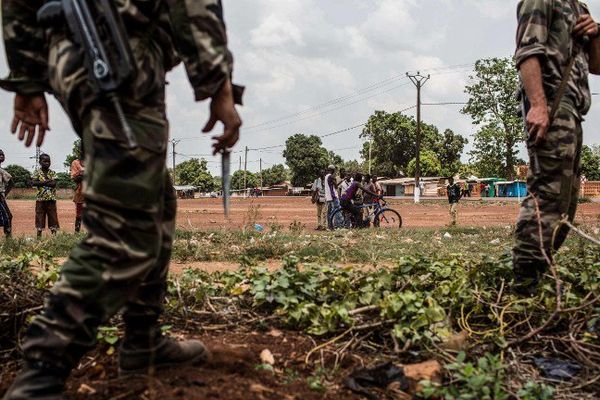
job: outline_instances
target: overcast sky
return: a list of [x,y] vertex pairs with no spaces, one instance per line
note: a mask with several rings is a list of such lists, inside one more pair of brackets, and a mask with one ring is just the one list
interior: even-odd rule
[[[290,135],[298,133],[323,135],[363,124],[375,110],[394,112],[415,105],[415,88],[403,77],[407,71],[430,73],[431,79],[423,90],[423,102],[458,102],[466,100],[463,91],[474,62],[480,58],[512,56],[514,49],[516,0],[223,0],[231,47],[236,59],[235,81],[247,86],[246,105],[241,110],[245,125],[237,149],[272,147],[264,150],[248,152],[248,169],[257,172],[262,157],[264,168],[283,162],[281,146]],[[178,162],[195,155],[204,155],[210,152],[210,139],[199,132],[206,121],[208,103],[194,103],[192,93],[182,68],[178,68],[169,75],[168,106],[172,137],[185,139],[177,146]],[[61,170],[75,136],[60,107],[51,100],[51,131],[42,150],[53,156],[55,170]],[[5,149],[7,161],[32,168],[34,149],[25,149],[9,132],[13,95],[3,92],[0,96],[0,148]],[[450,128],[469,138],[475,130],[468,117],[459,114],[460,105],[423,107],[423,119],[443,129]],[[347,159],[359,159],[360,127],[323,138],[324,145]],[[585,124],[585,143],[600,143],[600,105],[594,104]],[[218,158],[207,157],[211,172],[219,174]],[[592,91],[600,91],[600,78],[591,77]],[[600,5],[595,1],[590,4],[593,15],[600,17]],[[0,74],[5,75],[8,69],[3,57],[0,63]],[[236,153],[234,171],[241,153]],[[405,113],[415,114],[413,108]]]

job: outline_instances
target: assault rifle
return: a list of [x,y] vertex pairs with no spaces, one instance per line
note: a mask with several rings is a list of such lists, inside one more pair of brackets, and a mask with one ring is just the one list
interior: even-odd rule
[[47,2],[37,13],[38,22],[45,26],[56,28],[66,24],[75,41],[83,50],[85,66],[89,76],[89,81],[95,93],[105,96],[110,100],[114,107],[121,125],[129,148],[134,149],[138,146],[130,126],[127,121],[117,94],[120,87],[135,74],[135,65],[128,39],[123,22],[112,0],[57,0]]

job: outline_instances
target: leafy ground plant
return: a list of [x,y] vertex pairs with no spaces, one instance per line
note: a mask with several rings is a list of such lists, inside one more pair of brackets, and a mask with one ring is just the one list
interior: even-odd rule
[[[273,327],[285,332],[302,332],[315,342],[294,357],[312,370],[309,376],[319,377],[318,370],[336,371],[358,357],[365,363],[374,363],[382,360],[411,363],[434,358],[445,364],[446,378],[440,385],[425,385],[422,396],[453,399],[493,399],[522,398],[597,399],[600,355],[597,350],[600,346],[600,249],[573,238],[557,257],[557,279],[561,281],[562,311],[556,315],[556,280],[550,273],[544,276],[538,294],[526,299],[511,291],[513,276],[509,257],[443,252],[426,256],[411,253],[396,257],[387,266],[375,268],[359,268],[297,256],[295,250],[286,255],[280,268],[270,271],[253,257],[242,256],[240,268],[234,271],[212,273],[191,269],[172,275],[169,282],[165,320],[183,329],[231,332],[254,329],[259,336]],[[1,285],[9,290],[0,315],[6,315],[6,343],[16,344],[20,328],[41,303],[41,295],[49,283],[39,285],[36,276],[40,271],[38,257],[48,265],[48,272],[56,271],[50,252],[26,253],[19,257],[2,257],[0,264]],[[531,358],[537,356],[567,358],[581,365],[583,370],[571,383],[546,385],[532,365]],[[469,339],[459,347],[465,352],[459,355],[445,345],[457,334],[464,334]],[[335,372],[320,381],[326,391],[343,378]],[[363,237],[344,235],[329,242],[337,245]],[[517,341],[531,333],[535,328],[538,332],[529,340]],[[229,238],[215,235],[221,241],[230,245]],[[33,292],[36,304],[25,301]],[[468,235],[473,233],[456,231],[453,236]],[[6,285],[12,280],[18,281],[18,287]],[[396,243],[408,239],[403,237],[389,242]]]

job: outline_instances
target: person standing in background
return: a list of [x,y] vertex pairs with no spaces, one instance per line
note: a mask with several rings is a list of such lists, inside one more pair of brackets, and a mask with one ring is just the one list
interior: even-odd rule
[[330,165],[327,169],[328,173],[325,178],[325,195],[327,207],[327,225],[328,229],[333,230],[332,218],[334,211],[338,209],[340,205],[335,175],[335,169],[336,169],[334,165]]
[[13,186],[13,182],[12,177],[7,171],[1,168],[2,163],[5,161],[5,156],[4,152],[0,149],[0,224],[3,228],[4,233],[7,238],[12,235],[12,215],[6,201],[6,197],[10,192]]
[[316,230],[320,231],[322,230],[326,230],[327,226],[327,209],[325,193],[325,178],[326,174],[325,171],[321,171],[321,175],[317,178],[313,184],[312,189],[312,202],[316,205],[317,211],[317,226]]
[[70,172],[71,178],[76,185],[76,187],[73,199],[76,208],[75,227],[75,232],[79,233],[81,229],[83,209],[84,205],[83,187],[84,169],[84,163],[81,159],[81,156],[78,154],[76,159],[71,163]]
[[35,213],[35,225],[38,238],[42,236],[42,232],[46,227],[46,223],[52,234],[56,234],[59,228],[59,224],[57,212],[56,195],[56,173],[50,169],[51,163],[51,159],[49,155],[45,154],[41,154],[39,158],[40,168],[35,171],[32,178],[31,186],[36,187],[37,191]]
[[460,185],[454,182],[454,180],[452,177],[448,179],[449,184],[447,187],[447,193],[448,199],[450,206],[450,226],[455,226],[457,223],[457,207],[460,200],[462,196],[462,191]]

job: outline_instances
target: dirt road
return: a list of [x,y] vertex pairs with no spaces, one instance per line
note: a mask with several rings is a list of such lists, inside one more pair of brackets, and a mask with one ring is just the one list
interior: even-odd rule
[[[206,199],[180,200],[177,221],[178,228],[183,230],[200,229],[238,229],[246,224],[255,222],[265,226],[276,224],[286,227],[296,221],[311,229],[316,228],[316,209],[307,198],[289,197],[274,198],[232,199],[230,221],[224,221],[221,199]],[[515,223],[520,205],[515,202],[510,203],[471,201],[463,201],[459,208],[459,224],[466,226],[502,226]],[[448,206],[442,201],[425,201],[418,206],[407,200],[392,200],[387,204],[401,213],[405,227],[440,227],[448,223]],[[35,233],[34,222],[34,212],[35,202],[30,200],[8,200],[14,217],[14,231],[16,235],[30,235]],[[74,215],[75,211],[73,203],[67,200],[58,202],[59,218],[62,230],[69,232],[74,231]],[[598,221],[600,217],[600,203],[580,204],[577,219],[581,222]]]

